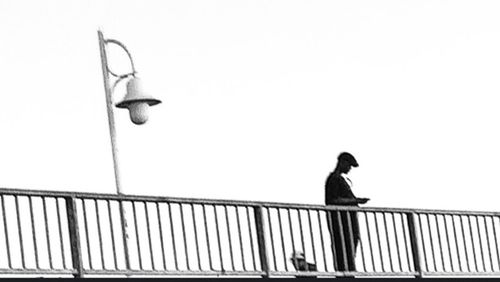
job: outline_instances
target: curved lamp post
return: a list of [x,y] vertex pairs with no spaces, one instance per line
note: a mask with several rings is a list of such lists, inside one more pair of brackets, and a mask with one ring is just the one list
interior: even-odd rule
[[[130,118],[133,123],[139,125],[144,124],[148,119],[148,108],[162,102],[143,92],[141,80],[137,76],[132,56],[124,44],[114,39],[104,39],[102,32],[98,31],[101,60],[104,84],[107,106],[108,118],[113,156],[115,176],[116,188],[118,194],[123,194],[121,186],[120,175],[118,167],[118,157],[116,145],[116,133],[114,121],[113,102],[112,95],[117,85],[122,81],[127,80],[127,92],[123,100],[115,104],[117,108],[125,108],[129,110]],[[107,44],[114,44],[122,48],[128,56],[131,66],[131,71],[124,74],[118,74],[112,71],[108,65],[106,47]],[[111,86],[111,76],[115,78]]]
[[[117,194],[123,194],[121,186],[120,176],[118,162],[118,151],[116,147],[116,133],[114,121],[113,102],[112,95],[117,85],[122,81],[127,80],[127,92],[123,100],[117,103],[116,107],[121,108],[125,108],[129,110],[130,118],[133,123],[139,125],[144,124],[148,119],[148,110],[149,106],[153,106],[162,102],[148,95],[143,92],[141,82],[137,75],[132,57],[125,45],[118,41],[113,39],[104,39],[102,32],[98,30],[98,35],[105,92],[112,149]],[[106,44],[115,44],[122,48],[128,56],[131,66],[131,72],[123,74],[117,74],[110,69],[107,60]],[[127,270],[130,269],[129,252],[129,242],[128,229],[123,202],[119,201],[121,224],[124,243],[125,261]],[[110,76],[114,76],[114,81],[112,85]]]

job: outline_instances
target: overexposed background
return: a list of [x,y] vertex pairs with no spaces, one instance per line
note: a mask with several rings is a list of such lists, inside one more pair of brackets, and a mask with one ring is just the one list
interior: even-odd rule
[[[117,137],[123,186],[126,193],[137,194],[322,204],[324,200],[324,182],[341,151],[353,152],[361,166],[351,172],[355,195],[372,198],[371,206],[482,210],[498,211],[497,191],[500,187],[500,141],[498,99],[500,86],[500,1],[293,1],[289,0],[167,1],[12,1],[0,0],[0,75],[1,79],[0,144],[0,187],[115,193],[113,167],[97,36],[97,30],[102,29],[105,37],[120,40],[129,48],[146,89],[164,103],[151,109],[149,122],[142,126],[132,125],[125,110],[116,110]],[[127,73],[129,61],[120,49],[109,47],[111,68]],[[114,100],[122,99],[124,88],[122,84],[115,93]]]

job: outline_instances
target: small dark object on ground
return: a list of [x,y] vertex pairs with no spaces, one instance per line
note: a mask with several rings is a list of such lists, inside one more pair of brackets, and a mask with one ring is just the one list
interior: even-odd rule
[[[317,268],[316,264],[310,263],[308,263],[305,259],[304,253],[299,251],[300,252],[295,252],[291,255],[290,259],[292,263],[292,264],[297,271],[317,271]],[[315,276],[309,276],[297,275],[296,278],[318,278]]]

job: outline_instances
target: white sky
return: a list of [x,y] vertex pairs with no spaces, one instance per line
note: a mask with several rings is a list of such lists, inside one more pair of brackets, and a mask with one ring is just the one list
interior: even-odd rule
[[[123,186],[126,193],[137,194],[323,204],[324,199],[324,180],[334,167],[338,153],[347,150],[356,156],[361,166],[351,172],[356,196],[373,198],[369,206],[482,210],[498,210],[500,143],[498,100],[500,87],[500,1],[291,1],[243,1],[239,0],[217,1],[38,1],[0,0],[0,67],[2,107],[0,111],[0,187],[115,193],[114,176],[96,29],[102,28],[105,38],[118,39],[129,48],[147,90],[164,103],[151,109],[149,122],[142,126],[132,125],[125,110],[116,110],[117,135]],[[110,49],[110,66],[128,72],[127,58],[118,49]],[[124,91],[122,84],[115,93],[114,100],[122,99]]]

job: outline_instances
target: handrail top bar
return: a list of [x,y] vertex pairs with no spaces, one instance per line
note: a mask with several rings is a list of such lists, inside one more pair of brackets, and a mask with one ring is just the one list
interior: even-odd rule
[[337,210],[347,210],[371,212],[387,212],[432,214],[455,215],[473,215],[496,216],[500,216],[500,212],[482,211],[449,210],[431,209],[392,208],[382,207],[363,207],[347,206],[321,205],[294,203],[271,202],[218,199],[188,198],[180,197],[157,196],[126,194],[111,194],[103,193],[81,192],[56,191],[52,190],[38,190],[11,188],[0,188],[0,195],[36,196],[41,197],[65,197],[90,199],[111,200],[140,201],[154,201],[178,203],[195,204],[227,205],[231,206],[268,207],[274,208],[297,209]]

